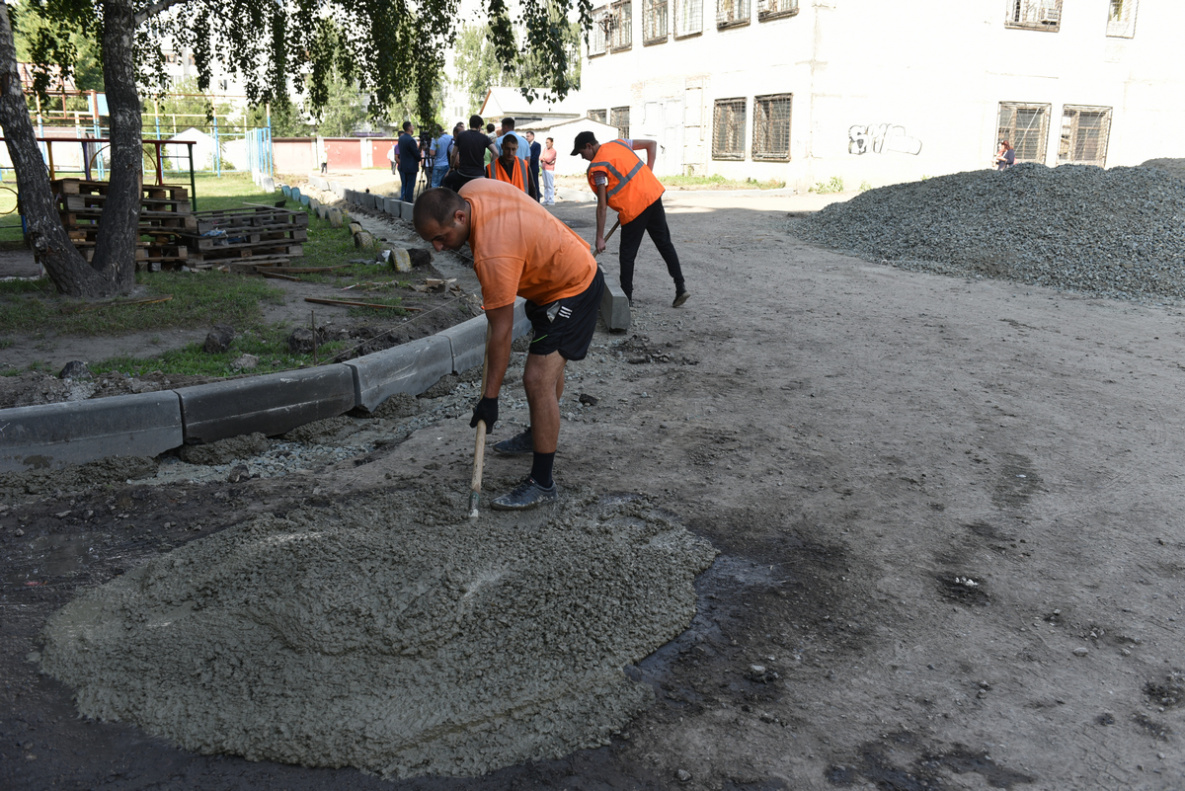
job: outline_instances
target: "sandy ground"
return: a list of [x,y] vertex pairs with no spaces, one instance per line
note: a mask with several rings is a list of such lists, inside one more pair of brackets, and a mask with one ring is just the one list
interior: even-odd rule
[[[315,770],[186,753],[125,725],[78,720],[67,690],[23,660],[49,614],[74,594],[168,548],[264,511],[362,499],[389,485],[468,487],[472,436],[465,419],[447,420],[413,433],[405,441],[311,476],[156,488],[128,485],[9,498],[0,539],[4,562],[0,788],[559,789],[1177,789],[1185,786],[1182,601],[1185,596],[1185,485],[1182,480],[1185,365],[1181,309],[1099,300],[996,281],[952,279],[906,272],[807,246],[783,233],[786,212],[803,209],[802,200],[779,194],[671,192],[665,202],[693,297],[684,309],[671,310],[672,287],[652,244],[644,242],[636,274],[637,319],[631,354],[590,360],[571,387],[599,398],[597,406],[563,424],[556,480],[601,492],[646,494],[721,551],[697,584],[700,609],[688,632],[628,672],[656,691],[656,702],[608,746],[555,761],[507,768],[479,779],[421,779],[392,784],[349,770]],[[523,461],[489,458],[486,489],[499,492],[525,472]],[[492,441],[527,421],[520,387],[514,385]],[[565,200],[556,213],[578,225],[592,222],[592,204]]]

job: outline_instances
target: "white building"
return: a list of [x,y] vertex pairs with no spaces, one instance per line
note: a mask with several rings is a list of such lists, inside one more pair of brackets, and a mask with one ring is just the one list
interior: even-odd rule
[[1185,4],[1177,0],[913,0],[907,4],[871,0],[615,0],[597,8],[581,77],[585,114],[619,128],[622,136],[655,138],[662,145],[657,171],[783,180],[800,190],[839,177],[852,189],[864,182],[874,186],[990,166],[1001,138],[1014,143],[1018,161],[1132,166],[1153,157],[1181,156],[1185,146],[1174,133],[1185,125],[1185,75],[1175,62],[1181,31],[1185,29]]

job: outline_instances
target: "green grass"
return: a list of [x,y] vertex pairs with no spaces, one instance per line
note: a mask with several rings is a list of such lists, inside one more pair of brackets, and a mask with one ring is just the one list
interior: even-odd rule
[[774,179],[763,181],[752,179],[738,180],[730,179],[718,174],[707,176],[698,176],[676,175],[658,177],[660,181],[664,186],[671,188],[694,189],[780,189],[785,187],[785,182]]
[[239,327],[257,326],[262,316],[260,302],[282,303],[283,292],[261,278],[210,271],[203,273],[166,272],[137,274],[137,282],[145,288],[142,297],[173,295],[169,302],[123,305],[91,304],[58,296],[47,279],[26,281],[42,285],[41,292],[0,295],[0,332],[31,332],[50,327],[63,335],[117,335],[131,332],[176,328],[191,328],[223,323]]
[[808,191],[820,194],[831,194],[842,193],[845,188],[844,182],[842,178],[837,176],[832,176],[828,182],[818,182]]
[[[251,354],[259,358],[259,363],[251,372],[262,373],[314,365],[314,354],[293,354],[286,343],[291,329],[280,324],[239,333],[225,353],[208,353],[202,350],[202,344],[196,343],[149,358],[117,357],[104,360],[90,366],[95,375],[116,372],[138,377],[155,372],[162,372],[168,375],[182,375],[222,377],[246,373],[232,367],[232,363],[244,354]],[[347,342],[334,341],[318,347],[317,362],[324,363],[345,347]]]

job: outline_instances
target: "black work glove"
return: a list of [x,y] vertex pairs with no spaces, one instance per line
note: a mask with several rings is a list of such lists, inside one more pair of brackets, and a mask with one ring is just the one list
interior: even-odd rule
[[498,418],[498,399],[494,398],[482,397],[475,406],[472,418],[470,424],[470,428],[476,428],[479,421],[484,421],[486,425],[486,430],[491,431]]

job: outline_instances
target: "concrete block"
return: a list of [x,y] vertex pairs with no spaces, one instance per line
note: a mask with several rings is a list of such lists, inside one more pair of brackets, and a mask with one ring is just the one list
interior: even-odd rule
[[185,442],[189,444],[207,443],[230,437],[256,432],[274,436],[310,422],[342,414],[355,406],[354,372],[343,364],[333,364],[242,379],[218,382],[175,390],[180,397]]
[[401,202],[401,218],[410,223],[413,219],[414,204],[407,202]]
[[291,196],[292,188],[288,185],[284,184],[281,188],[282,193],[286,199]]
[[274,192],[275,188],[275,182],[273,178],[269,176],[263,176],[260,180],[260,185],[264,191],[270,192]]
[[607,328],[612,331],[623,331],[629,328],[631,320],[629,301],[624,292],[617,283],[611,283],[607,277],[600,305],[600,315]]
[[310,176],[309,181],[310,185],[314,188],[321,191],[328,191],[329,187],[328,181],[318,176]]
[[332,227],[341,227],[344,221],[343,214],[341,210],[335,207],[328,209],[327,217],[330,222]]
[[301,194],[299,200],[302,206],[309,207],[311,199],[309,195],[305,194]]
[[321,202],[315,198],[309,198],[308,206],[311,212],[320,217],[320,212]]
[[298,203],[299,204],[302,199],[302,195],[301,191],[297,188],[293,187],[291,191],[290,199]]
[[[484,361],[487,321],[486,317],[482,315],[437,333],[436,337],[443,337],[449,339],[452,355],[453,373],[460,373],[475,366],[482,365]],[[514,313],[513,338],[517,339],[531,331],[531,325],[525,314],[525,298],[516,298]]]
[[372,233],[364,231],[359,231],[354,234],[354,240],[356,248],[366,251],[376,249],[378,244],[377,240]]
[[383,211],[387,214],[393,217],[401,217],[402,208],[401,207],[401,201],[397,198],[385,197],[387,198],[383,198]]
[[182,444],[183,437],[180,401],[175,391],[165,391],[32,406],[0,410],[0,471],[17,471],[84,463],[111,456],[154,456]]
[[353,369],[356,404],[371,412],[389,397],[397,393],[416,395],[425,391],[443,376],[453,372],[451,344],[447,338],[436,334],[348,361],[342,364]]
[[340,182],[334,181],[328,181],[328,189],[340,199],[344,197],[344,189]]

